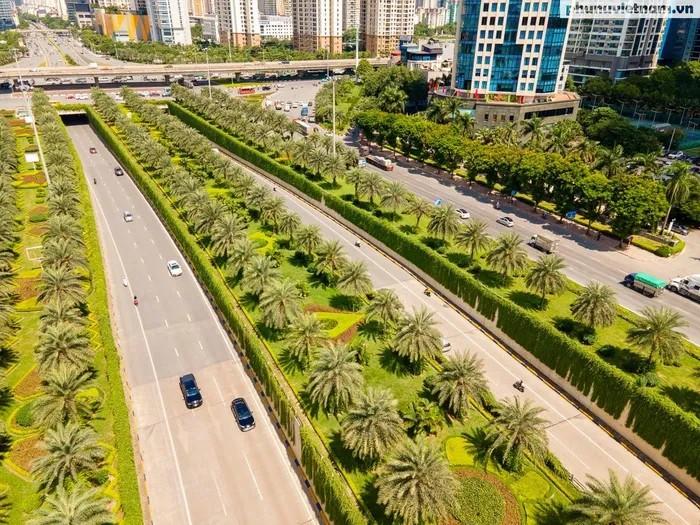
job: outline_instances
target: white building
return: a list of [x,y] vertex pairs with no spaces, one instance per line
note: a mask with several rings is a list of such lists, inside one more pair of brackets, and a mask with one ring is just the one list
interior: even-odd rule
[[230,43],[235,46],[239,47],[256,46],[260,46],[260,21],[257,0],[216,0],[215,7],[216,14],[218,18],[220,41],[223,43]]
[[435,28],[440,27],[446,24],[449,17],[449,12],[447,7],[421,7],[416,8],[415,21],[416,24],[421,23],[426,25],[431,28]]
[[292,40],[293,36],[293,22],[291,16],[260,15],[260,34],[261,40],[273,39],[284,40]]
[[415,10],[415,0],[360,0],[360,35],[361,47],[372,55],[379,56],[387,56],[397,47],[400,36],[413,35]]
[[0,30],[7,30],[16,28],[18,25],[18,18],[15,5],[12,0],[0,0]]
[[153,41],[159,41],[168,44],[175,44],[190,45],[192,41],[190,29],[187,0],[147,0],[146,5],[150,28],[150,36]]
[[314,52],[320,49],[326,49],[335,55],[342,52],[342,22],[343,0],[292,0],[293,38],[295,49]]
[[359,27],[360,19],[360,0],[343,0],[343,24],[342,26],[343,30],[356,29]]

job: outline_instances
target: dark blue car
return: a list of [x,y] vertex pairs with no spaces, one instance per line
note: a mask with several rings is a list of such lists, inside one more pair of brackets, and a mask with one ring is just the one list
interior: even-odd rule
[[231,409],[241,431],[245,432],[255,428],[255,421],[253,415],[244,399],[242,398],[235,398],[231,404]]
[[187,408],[195,408],[201,406],[203,402],[203,399],[195,378],[193,374],[187,374],[180,377],[179,383]]

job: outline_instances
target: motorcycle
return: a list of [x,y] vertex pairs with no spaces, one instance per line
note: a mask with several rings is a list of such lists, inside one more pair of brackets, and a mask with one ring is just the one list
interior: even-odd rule
[[522,379],[521,381],[514,382],[513,386],[514,388],[522,393],[524,393],[525,388],[524,387]]
[[500,202],[496,201],[498,202],[495,202],[494,207],[496,210],[500,210]]
[[96,178],[93,178],[93,182],[96,186],[97,183]]
[[359,248],[361,245],[360,241],[358,240],[356,240],[354,244],[355,246]]
[[133,301],[135,306],[138,306],[139,303],[137,298],[138,297],[134,296],[134,301]]
[[424,290],[424,294],[429,297],[432,295],[431,289],[427,288]]
[[542,218],[547,219],[550,214],[550,212],[548,211],[544,211],[542,214]]

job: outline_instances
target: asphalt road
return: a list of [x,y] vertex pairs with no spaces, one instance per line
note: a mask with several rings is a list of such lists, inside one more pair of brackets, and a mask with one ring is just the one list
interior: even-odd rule
[[[183,277],[172,278],[165,266],[171,258],[184,264],[183,258],[152,210],[128,176],[116,177],[113,170],[117,162],[88,125],[71,125],[68,130],[82,160],[93,200],[108,277],[108,290],[130,391],[147,481],[153,523],[166,525],[195,524],[300,524],[317,523],[317,518],[279,438],[237,356],[190,270],[185,265]],[[177,378],[186,373],[195,373],[205,401],[202,407],[192,410],[185,408]],[[246,433],[240,431],[230,410],[230,401],[239,395],[246,398],[256,418],[257,428]],[[121,214],[127,210],[134,214],[134,222],[125,223]],[[133,306],[132,295],[138,295],[140,306]],[[91,146],[97,147],[98,154],[88,153]],[[126,288],[121,281],[125,276],[129,280]]]
[[[544,416],[550,423],[547,432],[552,452],[559,457],[566,468],[580,481],[585,482],[588,475],[606,478],[608,469],[612,469],[622,477],[630,474],[640,483],[652,487],[652,496],[660,503],[659,508],[673,524],[696,525],[700,519],[700,510],[565,399],[487,337],[474,322],[454,310],[438,296],[427,297],[423,293],[425,286],[400,266],[363,240],[360,248],[355,247],[355,235],[316,209],[281,188],[277,188],[276,193],[283,197],[289,210],[299,213],[304,223],[320,225],[325,239],[340,241],[349,257],[366,261],[375,289],[390,288],[397,293],[407,310],[424,306],[434,313],[441,331],[451,344],[451,353],[473,352],[483,360],[490,387],[499,400],[516,395],[545,408]],[[523,379],[526,387],[524,394],[517,392],[512,386],[517,379]],[[257,173],[252,173],[259,182],[272,185],[269,181]]]

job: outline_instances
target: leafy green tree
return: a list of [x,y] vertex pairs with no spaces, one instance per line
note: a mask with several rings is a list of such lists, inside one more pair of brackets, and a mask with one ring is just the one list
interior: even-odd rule
[[450,204],[447,204],[443,206],[438,206],[434,208],[432,215],[427,227],[428,232],[433,235],[439,235],[444,241],[447,236],[453,236],[458,232],[460,224],[456,210],[456,208]]
[[633,327],[627,331],[627,341],[636,346],[644,348],[649,350],[648,360],[651,362],[657,359],[666,364],[678,359],[683,354],[685,342],[684,337],[677,329],[688,326],[680,312],[662,307],[658,309],[646,307],[640,311],[642,318],[632,320]]
[[522,238],[518,235],[514,233],[505,233],[498,236],[486,258],[487,263],[496,271],[502,275],[504,280],[509,276],[521,274],[526,270],[529,264],[529,260],[526,252],[523,246]]
[[668,204],[661,186],[655,181],[631,175],[621,175],[611,180],[611,196],[606,210],[612,217],[612,231],[620,237],[620,246],[627,237],[638,232],[646,225],[656,225],[666,211]]
[[42,441],[39,446],[47,453],[32,462],[31,473],[44,487],[51,489],[64,486],[64,482],[68,477],[77,483],[79,473],[83,471],[96,471],[105,457],[105,450],[98,442],[98,437],[94,430],[88,427],[81,427],[74,423],[60,424],[55,428],[47,430]]
[[391,211],[393,213],[397,213],[404,208],[408,201],[408,192],[405,185],[400,182],[392,181],[385,186],[384,191],[381,197],[380,206]]
[[451,357],[443,366],[442,370],[438,373],[431,393],[438,396],[438,400],[441,405],[446,406],[458,417],[462,419],[469,417],[470,398],[481,404],[489,392],[482,361],[468,351]]
[[87,417],[90,412],[88,401],[83,394],[91,384],[91,373],[77,370],[73,368],[61,365],[48,371],[44,378],[44,396],[39,397],[32,405],[32,412],[38,424],[50,427],[63,423],[80,421],[81,417]]
[[571,510],[578,514],[580,518],[576,521],[599,525],[645,525],[664,524],[668,523],[661,512],[651,508],[659,504],[649,496],[650,487],[639,485],[630,474],[622,483],[613,471],[609,469],[609,480],[600,480],[589,476],[586,486],[582,491],[581,499],[571,506]]
[[463,248],[469,252],[471,262],[473,262],[475,254],[485,251],[491,245],[491,240],[487,233],[488,226],[486,222],[481,219],[472,219],[467,221],[465,228],[460,229],[455,236],[455,244]]
[[514,397],[513,400],[507,399],[503,401],[498,416],[489,423],[486,439],[491,443],[487,451],[489,457],[498,450],[502,455],[503,466],[512,470],[519,470],[524,453],[528,452],[534,459],[543,460],[547,453],[548,441],[545,428],[548,421],[539,416],[545,409],[532,405],[530,399],[521,404],[519,397]]
[[453,120],[453,125],[464,137],[471,138],[473,137],[476,122],[474,117],[469,113],[463,112],[459,112]]
[[693,190],[699,186],[697,175],[690,170],[690,164],[687,162],[676,162],[669,167],[666,171],[666,175],[669,177],[666,181],[666,196],[669,206],[663,224],[662,231],[666,230],[670,214],[673,207],[681,206],[690,196]]
[[358,64],[357,68],[356,73],[360,79],[364,79],[365,77],[374,72],[374,68],[371,65],[367,59],[361,59]]
[[548,254],[540,257],[530,269],[525,279],[526,285],[531,289],[537,292],[541,295],[542,304],[545,305],[545,298],[547,294],[552,294],[557,295],[563,293],[567,287],[566,278],[562,271],[566,266],[562,258],[553,254]]
[[46,496],[46,505],[33,512],[33,518],[28,521],[26,525],[108,525],[116,523],[116,517],[106,508],[111,500],[97,497],[101,489],[87,489],[81,484],[76,484],[69,493],[64,487],[59,487],[55,494]]
[[363,382],[361,367],[356,360],[356,353],[343,344],[337,344],[332,346],[326,351],[320,354],[317,359],[313,361],[307,388],[311,401],[320,405],[326,413],[331,413],[337,418],[338,414],[346,410],[352,403],[356,395],[362,390]]
[[280,273],[275,260],[267,256],[254,256],[248,263],[244,270],[242,283],[245,289],[255,295],[260,296],[265,290],[269,286],[280,278]]
[[409,525],[438,522],[450,516],[455,503],[457,483],[447,461],[436,444],[420,439],[416,442],[408,440],[399,446],[380,469],[375,484],[378,490],[378,502],[385,506],[386,514],[402,524]]
[[405,104],[408,98],[405,92],[392,86],[388,86],[379,94],[379,103],[381,108],[388,113],[404,113],[405,109]]
[[315,357],[317,350],[325,348],[329,342],[328,338],[321,321],[315,314],[301,313],[292,322],[289,333],[286,339],[290,355],[301,365],[302,369],[306,370],[311,362]]
[[579,206],[585,216],[588,220],[586,235],[590,232],[592,222],[598,219],[601,213],[603,207],[610,197],[610,182],[605,176],[598,172],[593,172],[579,181]]
[[424,435],[437,434],[445,421],[444,415],[439,406],[435,403],[424,398],[421,398],[417,401],[413,401],[406,410],[402,413],[402,417],[406,423],[409,431],[415,436]]
[[612,149],[602,148],[598,154],[598,169],[610,179],[624,173],[626,169],[626,160],[624,156],[624,152],[621,145],[617,145]]
[[416,227],[420,226],[420,221],[423,216],[428,216],[432,214],[433,210],[433,205],[424,198],[414,196],[414,197],[410,199],[404,211],[407,213],[416,217]]
[[613,326],[617,313],[617,303],[615,297],[615,293],[610,286],[594,282],[590,282],[585,285],[580,293],[572,303],[570,308],[575,319],[586,324],[593,329],[600,327]]
[[366,393],[360,394],[348,411],[341,423],[341,437],[344,445],[352,452],[354,456],[362,460],[375,461],[388,453],[405,434],[402,420],[397,410],[397,402],[390,390],[369,388]]
[[365,314],[367,320],[378,319],[380,320],[385,330],[396,326],[403,317],[405,309],[402,302],[394,290],[388,289],[380,289],[375,293],[368,306]]
[[355,296],[365,295],[372,291],[373,285],[366,263],[362,261],[351,260],[342,266],[340,276],[337,284],[337,288],[344,293]]
[[298,289],[295,283],[287,279],[278,281],[274,281],[266,286],[260,297],[259,309],[261,310],[263,323],[269,328],[282,329],[290,325],[293,320],[301,314],[301,300]]
[[296,247],[300,250],[305,252],[310,259],[312,254],[321,247],[323,240],[319,226],[314,224],[315,225],[304,225],[297,229]]
[[423,305],[417,311],[414,307],[412,313],[404,316],[400,322],[392,345],[395,352],[400,356],[408,359],[412,364],[417,365],[417,370],[422,370],[425,359],[436,359],[441,355],[442,345],[442,334],[437,328],[437,323],[434,319],[434,312],[429,312]]

